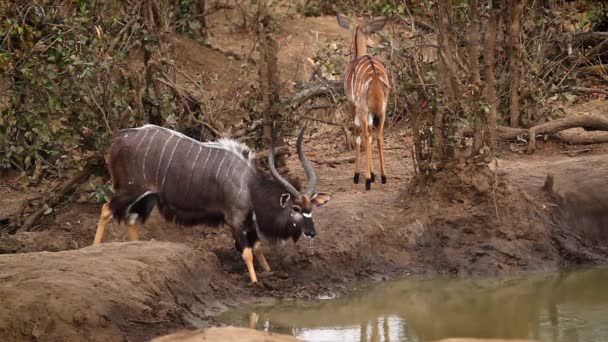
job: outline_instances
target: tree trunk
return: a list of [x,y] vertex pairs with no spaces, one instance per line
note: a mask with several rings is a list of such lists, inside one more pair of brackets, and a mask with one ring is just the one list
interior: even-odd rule
[[[479,99],[479,92],[481,85],[481,81],[479,63],[480,39],[480,34],[479,30],[480,26],[479,7],[479,0],[470,0],[470,24],[468,33],[469,53],[470,86],[472,91],[473,100]],[[475,108],[474,123],[474,130],[473,151],[472,156],[474,157],[483,144],[484,127],[486,122],[484,112],[478,108]]]
[[489,107],[489,111],[487,115],[488,135],[488,144],[492,152],[495,150],[497,142],[497,116],[499,101],[496,89],[496,80],[494,72],[494,68],[496,41],[496,35],[497,35],[500,13],[499,9],[493,7],[490,11],[490,15],[487,26],[484,45],[485,77],[485,85],[483,93],[484,100]]
[[277,110],[280,103],[279,92],[280,82],[278,78],[277,51],[277,43],[273,36],[269,33],[264,25],[260,23],[260,28],[259,51],[260,59],[258,67],[258,72],[260,80],[260,89],[264,106],[263,121],[263,132],[264,142],[267,146],[270,142],[272,132],[273,124],[276,118]]
[[208,28],[206,10],[206,0],[199,0],[198,3],[198,11],[200,27],[199,32],[202,38],[205,40],[208,38]]
[[511,3],[509,28],[508,43],[509,58],[510,94],[510,127],[518,127],[519,123],[520,110],[519,105],[520,62],[521,48],[520,40],[521,28],[521,21],[526,1],[524,0],[512,0]]
[[279,111],[281,104],[279,93],[280,87],[280,82],[277,57],[278,51],[278,45],[274,36],[270,30],[265,24],[269,19],[262,15],[259,24],[259,44],[258,46],[260,59],[258,67],[258,72],[260,80],[260,89],[264,106],[263,121],[263,134],[265,146],[269,146],[274,129],[279,145],[282,140],[280,135],[281,129],[275,124],[279,117]]
[[457,56],[455,43],[451,38],[451,26],[450,21],[452,4],[452,0],[439,0],[436,12],[436,17],[439,33],[438,40],[439,44],[438,79],[438,85],[443,95],[443,103],[438,104],[434,114],[433,123],[433,154],[432,159],[434,167],[440,167],[445,157],[454,154],[451,150],[452,146],[445,144],[446,128],[445,121],[448,113],[457,113],[459,109],[459,105],[463,108],[468,107],[463,99],[463,95],[465,91],[464,87],[459,79],[456,63]]
[[145,97],[142,102],[150,123],[158,125],[163,125],[164,121],[161,104],[162,98],[162,92],[160,84],[155,79],[162,74],[161,57],[163,49],[162,32],[168,28],[163,13],[155,1],[149,1],[144,9],[146,11],[145,24],[149,34],[149,40],[143,41],[144,53],[145,79]]

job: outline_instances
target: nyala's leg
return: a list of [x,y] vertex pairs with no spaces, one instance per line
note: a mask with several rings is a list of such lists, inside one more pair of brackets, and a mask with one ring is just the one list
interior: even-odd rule
[[258,261],[264,270],[266,272],[270,272],[271,270],[269,265],[264,255],[262,245],[260,241],[259,240],[255,242],[253,246],[253,250]]
[[384,139],[383,132],[384,120],[384,116],[382,116],[379,123],[378,128],[377,141],[379,157],[380,162],[381,180],[382,184],[386,184],[387,180],[385,171],[384,156],[383,150],[384,148]]
[[253,262],[253,253],[252,246],[249,242],[247,230],[243,229],[241,225],[236,224],[232,223],[226,223],[230,226],[235,243],[236,248],[240,251],[243,259],[247,267],[250,277],[252,283],[257,283],[257,278]]
[[129,222],[127,225],[128,233],[130,241],[137,241],[138,239],[138,234],[136,226],[134,221],[133,223]]
[[108,202],[102,206],[102,208],[99,221],[96,232],[93,244],[97,244],[101,243],[104,237],[107,223],[111,220],[112,216],[112,213],[110,209],[110,203]]
[[353,180],[355,184],[358,184],[360,179],[360,156],[362,139],[361,134],[362,136],[362,132],[359,121],[355,122],[355,131],[354,129],[355,135],[355,161],[354,165],[355,169]]

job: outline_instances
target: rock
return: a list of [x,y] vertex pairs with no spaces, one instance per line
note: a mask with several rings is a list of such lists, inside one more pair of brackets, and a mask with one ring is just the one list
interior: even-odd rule
[[487,339],[467,338],[449,338],[447,339],[443,339],[435,342],[537,342],[536,340],[520,339]]
[[154,342],[197,342],[204,341],[215,342],[213,341],[222,342],[294,342],[301,341],[294,337],[286,335],[265,332],[246,328],[228,327],[218,327],[194,331],[181,332],[156,338],[151,341]]

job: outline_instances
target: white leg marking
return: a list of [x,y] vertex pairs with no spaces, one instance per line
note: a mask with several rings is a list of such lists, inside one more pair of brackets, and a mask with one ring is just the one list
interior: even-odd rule
[[355,115],[354,124],[356,127],[360,127],[360,121],[358,115]]
[[166,166],[165,169],[161,185],[161,188],[165,188],[164,187],[165,182],[169,167],[171,164],[174,153],[179,144],[179,143],[183,140],[178,138],[177,142],[176,142],[170,155],[169,161],[168,161]]
[[137,219],[140,216],[136,213],[131,213],[133,214],[129,214],[128,219],[128,223],[131,225],[135,224]]
[[357,145],[361,145],[361,137],[359,136],[357,136],[355,140],[355,141]]
[[155,184],[158,185],[160,184],[158,177],[159,177],[159,173],[160,167],[162,163],[164,158],[164,154],[167,146],[170,141],[172,140],[174,136],[172,134],[165,142],[161,151],[161,154],[158,161],[156,174],[155,177]]
[[368,125],[371,126],[373,125],[373,116],[372,114],[368,114]]
[[145,154],[144,155],[142,165],[142,173],[144,177],[144,183],[148,182],[147,181],[146,178],[145,165],[146,167],[147,156],[151,145],[154,140],[154,138],[159,131],[160,130],[155,130],[151,137],[149,142],[148,143]]

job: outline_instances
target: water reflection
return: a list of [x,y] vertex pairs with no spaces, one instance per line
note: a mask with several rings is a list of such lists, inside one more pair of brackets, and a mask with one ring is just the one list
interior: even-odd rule
[[307,341],[429,341],[450,337],[527,338],[545,341],[608,341],[608,268],[597,268],[558,273],[520,277],[467,280],[448,278],[409,280],[379,284],[357,291],[352,296],[331,300],[308,303],[292,303],[227,313],[222,319],[227,323],[290,334]]

